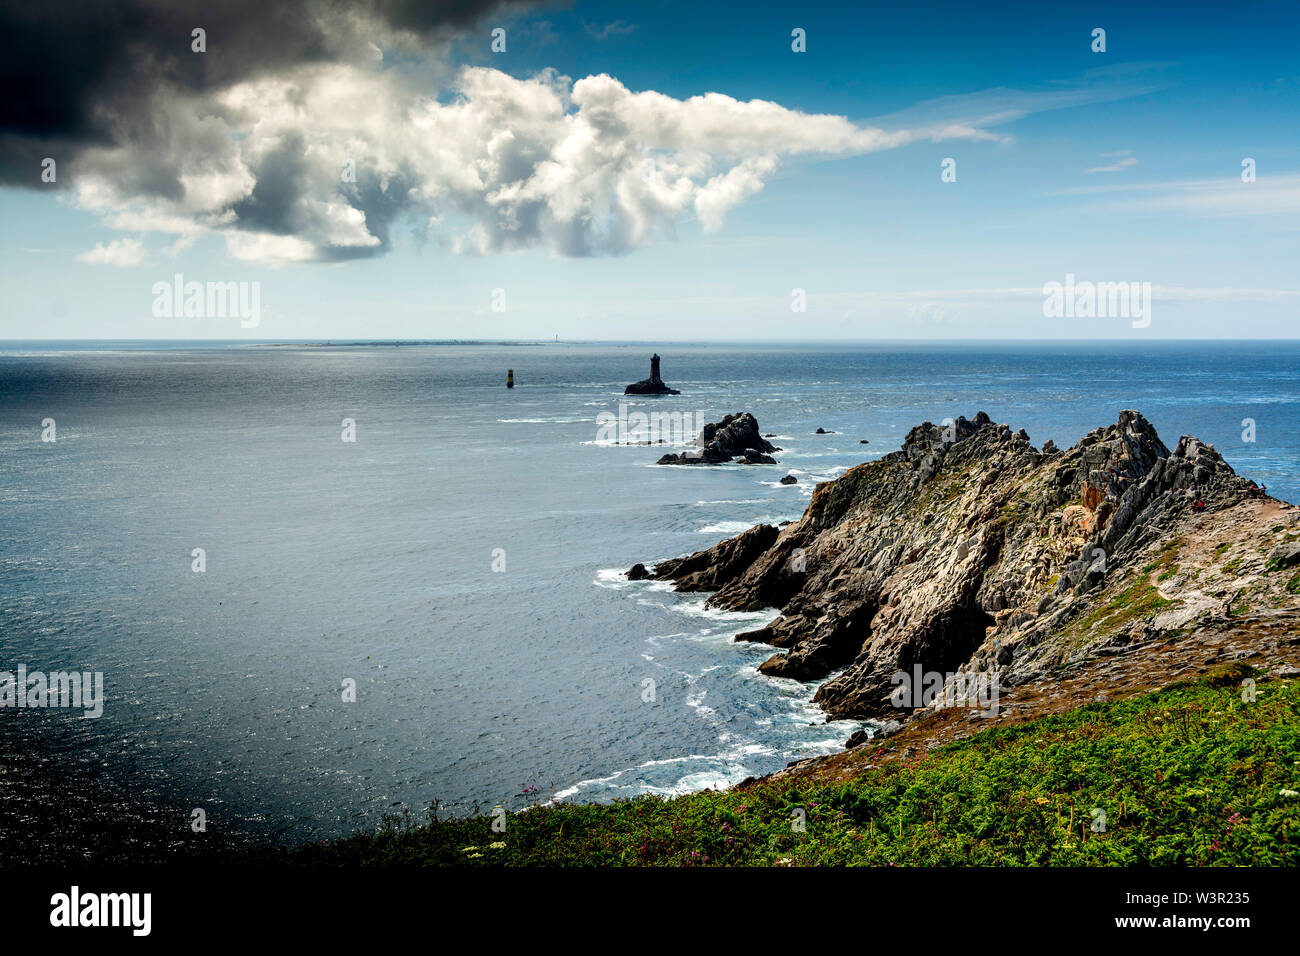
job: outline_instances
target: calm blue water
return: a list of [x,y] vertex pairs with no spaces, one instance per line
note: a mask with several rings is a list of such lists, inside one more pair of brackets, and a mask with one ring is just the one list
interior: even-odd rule
[[[1146,413],[1171,448],[1182,432],[1213,442],[1236,468],[1290,501],[1300,500],[1300,347],[1296,343],[1151,345],[659,346],[665,379],[684,394],[629,405],[717,416],[749,409],[783,449],[780,467],[653,468],[664,449],[597,443],[596,415],[618,409],[623,385],[646,376],[651,346],[161,347],[5,347],[0,353],[0,665],[103,670],[109,699],[98,722],[55,711],[0,711],[7,760],[39,753],[56,772],[96,769],[136,791],[287,841],[372,827],[392,807],[520,805],[526,785],[563,798],[594,799],[722,785],[836,748],[858,725],[826,723],[808,703],[813,688],[756,675],[769,650],[729,640],[766,616],[705,613],[701,598],[619,580],[615,570],[704,547],[755,522],[797,518],[815,481],[896,448],[912,424],[980,411],[1065,447],[1130,406]],[[22,803],[22,774],[0,774],[0,800]],[[41,442],[42,419],[56,419],[57,442]],[[342,418],[356,419],[356,443],[341,441]],[[191,571],[191,550],[206,549],[206,573]],[[1243,418],[1255,419],[1257,442],[1242,442]],[[357,682],[356,703],[341,700],[346,678]],[[789,470],[801,478],[793,488],[775,484]],[[519,387],[504,389],[505,369],[514,368]],[[494,549],[504,549],[505,570],[493,571]]]

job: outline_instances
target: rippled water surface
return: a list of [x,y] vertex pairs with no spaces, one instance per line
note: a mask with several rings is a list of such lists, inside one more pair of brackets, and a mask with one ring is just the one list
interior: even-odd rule
[[[1214,443],[1234,467],[1290,501],[1300,500],[1300,351],[1295,344],[656,346],[678,397],[624,400],[622,386],[646,375],[650,346],[131,347],[4,347],[0,354],[0,667],[103,670],[108,702],[99,721],[54,711],[0,711],[0,800],[17,816],[45,790],[30,785],[36,766],[47,781],[105,778],[139,800],[207,809],[217,819],[282,840],[327,836],[371,826],[395,807],[518,805],[527,786],[561,798],[592,799],[719,786],[836,748],[858,725],[823,723],[806,685],[760,677],[754,669],[772,650],[730,640],[771,616],[706,611],[703,598],[621,578],[627,566],[696,550],[758,522],[799,516],[814,483],[896,448],[912,424],[980,411],[1064,447],[1129,407],[1145,412],[1171,447],[1183,432]],[[610,445],[596,418],[620,408],[718,415],[748,409],[782,449],[779,467],[656,468],[664,448]],[[57,442],[41,442],[43,419],[55,419]],[[341,441],[343,418],[356,421],[356,442]],[[193,549],[205,549],[206,572],[192,572]],[[356,681],[356,702],[342,701],[344,680]],[[1242,441],[1245,418],[1255,421],[1256,442]],[[510,367],[519,387],[503,388]]]

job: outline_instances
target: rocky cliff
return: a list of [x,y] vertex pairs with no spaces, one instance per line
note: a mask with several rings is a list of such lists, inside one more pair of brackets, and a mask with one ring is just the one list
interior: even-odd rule
[[679,590],[715,591],[707,603],[718,608],[750,611],[774,608],[772,623],[736,638],[769,644],[781,650],[760,666],[765,673],[807,681],[830,676],[815,697],[831,718],[906,719],[917,707],[898,707],[895,675],[917,669],[951,675],[981,675],[1012,691],[1002,718],[1031,695],[1050,697],[1070,681],[1092,673],[1087,693],[1106,693],[1108,680],[1121,658],[1147,663],[1109,681],[1109,689],[1138,692],[1224,659],[1254,658],[1263,668],[1292,668],[1300,645],[1300,510],[1266,495],[1234,472],[1218,451],[1184,435],[1171,451],[1139,413],[1124,411],[1116,423],[1087,434],[1069,450],[1033,447],[1025,432],[994,423],[984,413],[942,427],[926,423],[912,429],[900,450],[818,486],[801,521],[779,529],[760,526],[685,558],[659,563],[648,576],[675,581]]

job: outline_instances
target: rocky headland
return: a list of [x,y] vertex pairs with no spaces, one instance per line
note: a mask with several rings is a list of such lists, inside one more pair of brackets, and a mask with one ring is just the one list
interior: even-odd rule
[[[870,719],[889,729],[893,755],[936,745],[985,728],[1145,692],[1229,666],[1234,680],[1251,675],[1295,676],[1300,659],[1300,509],[1271,497],[1235,472],[1212,446],[1184,435],[1170,451],[1141,413],[1124,410],[1115,424],[1088,433],[1070,449],[1034,448],[1027,434],[978,414],[945,427],[926,422],[910,431],[901,449],[817,486],[802,520],[780,528],[762,524],[698,553],[638,568],[640,577],[674,581],[680,591],[712,591],[709,606],[740,611],[773,609],[774,621],[737,637],[780,649],[759,667],[764,673],[805,681],[826,679],[814,697],[830,718]],[[848,776],[886,757],[879,746],[859,746],[840,754],[794,765],[783,774]],[[948,676],[948,704],[897,705],[897,674],[918,671]],[[956,705],[977,676],[1001,689],[994,712]]]
[[753,415],[747,412],[740,412],[725,416],[720,422],[706,424],[697,440],[698,449],[678,454],[666,454],[657,463],[682,465],[701,464],[721,464],[736,461],[740,464],[777,464],[769,453],[781,450],[761,436],[757,422]]

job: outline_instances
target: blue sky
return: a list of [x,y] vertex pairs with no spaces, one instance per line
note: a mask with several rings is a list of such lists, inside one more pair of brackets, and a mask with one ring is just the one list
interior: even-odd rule
[[[759,183],[706,224],[692,207],[649,217],[645,235],[612,248],[572,249],[557,229],[501,247],[470,249],[461,241],[474,216],[465,205],[430,222],[424,205],[396,217],[382,254],[288,262],[247,250],[232,254],[227,227],[173,225],[155,208],[142,217],[130,197],[71,182],[0,189],[0,266],[6,291],[0,338],[487,338],[561,339],[1294,338],[1300,322],[1300,7],[1294,4],[1188,5],[1145,14],[1128,4],[1012,5],[991,13],[972,4],[822,5],[576,4],[489,17],[450,42],[417,50],[388,48],[378,72],[408,70],[429,75],[428,96],[445,105],[457,102],[456,72],[466,65],[524,80],[550,69],[566,89],[585,77],[607,73],[630,92],[657,91],[686,117],[690,98],[718,92],[737,101],[766,100],[799,114],[842,116],[857,129],[926,131],[953,122],[976,132],[871,149],[794,148],[814,128],[795,124],[785,144],[779,127],[713,160],[697,187],[741,158],[755,160]],[[252,331],[227,318],[171,318],[154,315],[152,286],[179,273],[188,281],[260,282],[261,322]],[[1154,289],[1149,325],[1138,329],[1126,318],[1045,318],[1042,287],[1067,275],[1098,282],[1147,282]],[[696,115],[700,124],[746,123],[748,113]],[[494,25],[506,29],[506,53],[488,49]],[[807,52],[791,51],[791,29],[806,30]],[[1106,53],[1090,50],[1095,27],[1106,29]],[[941,182],[943,159],[956,160],[956,182]],[[1257,180],[1242,183],[1242,161],[1255,160]],[[306,244],[318,252],[335,240],[314,233]],[[804,290],[807,311],[791,310],[795,289]],[[436,192],[436,172],[420,182]]]

